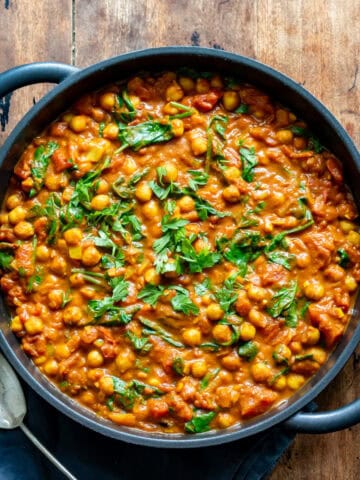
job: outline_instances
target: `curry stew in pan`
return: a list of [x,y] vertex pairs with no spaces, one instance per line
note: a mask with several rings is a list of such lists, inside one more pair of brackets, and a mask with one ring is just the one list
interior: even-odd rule
[[226,428],[267,411],[295,393],[322,365],[346,328],[360,277],[360,234],[354,221],[358,214],[351,195],[344,184],[341,165],[295,114],[252,86],[233,79],[184,69],[155,75],[144,74],[84,96],[28,146],[17,163],[0,216],[0,248],[1,286],[13,314],[11,327],[38,368],[65,393],[111,422],[150,431],[201,433],[213,428]]

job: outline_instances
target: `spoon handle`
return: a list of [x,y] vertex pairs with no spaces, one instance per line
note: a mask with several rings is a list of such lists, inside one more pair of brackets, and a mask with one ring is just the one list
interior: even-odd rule
[[66,477],[70,480],[79,480],[69,472],[44,446],[32,433],[23,423],[19,426],[23,432],[36,447],[47,457],[49,461],[53,463],[63,474]]

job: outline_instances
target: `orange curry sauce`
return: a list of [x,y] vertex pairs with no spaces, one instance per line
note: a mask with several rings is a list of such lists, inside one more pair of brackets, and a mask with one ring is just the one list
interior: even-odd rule
[[226,428],[267,411],[292,395],[321,367],[346,327],[360,274],[360,235],[354,220],[358,215],[351,195],[344,184],[340,163],[320,143],[297,116],[255,88],[218,75],[185,71],[139,76],[84,97],[32,141],[18,161],[0,216],[0,244],[1,286],[13,313],[11,327],[38,368],[67,394],[96,413],[118,424],[150,431],[199,433],[214,428]]

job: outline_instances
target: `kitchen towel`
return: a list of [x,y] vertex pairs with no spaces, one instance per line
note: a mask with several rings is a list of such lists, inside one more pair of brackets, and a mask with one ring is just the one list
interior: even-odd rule
[[[278,427],[246,439],[218,446],[188,450],[160,449],[133,445],[107,438],[80,425],[58,412],[29,388],[24,385],[28,408],[25,423],[44,445],[80,480],[142,480],[146,478],[161,480],[256,480],[265,479],[271,472],[282,454],[289,446],[294,439],[295,433]],[[0,431],[0,480],[64,480],[63,476],[29,441],[19,429],[12,431]]]

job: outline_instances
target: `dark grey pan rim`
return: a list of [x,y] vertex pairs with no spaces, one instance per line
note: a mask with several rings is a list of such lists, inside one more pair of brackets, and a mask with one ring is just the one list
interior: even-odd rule
[[[286,76],[254,60],[227,52],[194,47],[166,47],[128,53],[99,63],[64,78],[76,69],[59,64],[35,64],[17,68],[11,80],[11,71],[0,75],[0,96],[5,92],[1,86],[1,80],[5,79],[16,88],[41,81],[62,81],[59,85],[38,102],[18,124],[8,138],[0,152],[0,162],[5,180],[9,177],[17,156],[25,144],[47,124],[70,105],[72,100],[85,91],[94,89],[142,69],[151,70],[169,68],[182,65],[231,72],[271,93],[279,99],[277,92],[281,92],[284,104],[298,111],[309,111],[309,117],[302,116],[327,144],[335,143],[337,155],[348,159],[349,183],[359,206],[358,192],[353,184],[360,171],[360,156],[351,139],[332,114],[314,97],[302,87]],[[0,319],[2,326],[0,333],[0,345],[6,356],[24,380],[47,401],[72,419],[106,436],[136,444],[156,447],[179,448],[191,448],[215,445],[251,436],[283,422],[286,427],[300,431],[325,432],[347,427],[360,421],[360,399],[335,411],[316,414],[297,413],[319,394],[340,371],[360,341],[360,325],[358,321],[358,305],[357,301],[354,314],[347,331],[328,361],[301,391],[289,400],[287,404],[240,426],[222,431],[214,431],[194,436],[147,433],[139,430],[117,427],[109,422],[96,417],[91,411],[81,407],[46,380],[20,348],[18,342],[7,326],[7,314],[3,304],[0,305]],[[317,124],[320,120],[325,131],[319,132]],[[58,67],[60,73],[54,74],[54,65]]]

